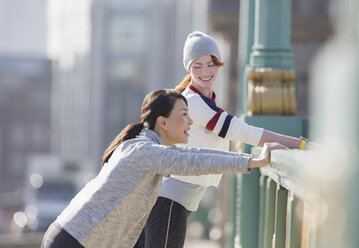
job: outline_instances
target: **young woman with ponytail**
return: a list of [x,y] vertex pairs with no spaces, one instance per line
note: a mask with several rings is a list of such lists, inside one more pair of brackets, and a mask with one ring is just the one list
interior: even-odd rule
[[197,175],[213,173],[248,173],[251,168],[264,166],[269,163],[269,150],[286,148],[277,143],[269,143],[263,154],[254,158],[246,154],[240,154],[208,149],[188,148],[175,147],[175,143],[188,143],[188,134],[192,121],[188,114],[187,102],[184,96],[171,90],[158,90],[148,94],[145,98],[142,107],[141,123],[129,124],[113,141],[104,153],[101,170],[97,177],[90,181],[72,200],[46,232],[42,244],[41,248],[86,247],[133,247],[137,240],[156,201],[161,184],[163,176],[176,175]]
[[[229,140],[238,141],[256,146],[265,147],[266,142],[278,142],[290,148],[299,148],[302,143],[301,139],[287,136],[265,130],[261,128],[250,126],[238,118],[229,114],[217,106],[215,101],[216,97],[213,88],[219,68],[224,65],[216,42],[212,37],[202,32],[195,31],[187,36],[183,51],[183,61],[184,67],[189,73],[174,90],[185,96],[188,102],[189,113],[194,122],[191,129],[187,146],[219,149],[229,151]],[[203,196],[209,186],[218,186],[222,175],[188,176],[171,175],[171,177],[164,179],[160,190],[159,196],[138,242],[139,247],[156,247],[182,248],[185,240],[187,219],[191,212],[196,211]],[[308,142],[306,148],[313,144]]]

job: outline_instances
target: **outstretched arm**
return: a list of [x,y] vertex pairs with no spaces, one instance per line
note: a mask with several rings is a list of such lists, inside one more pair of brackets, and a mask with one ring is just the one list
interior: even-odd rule
[[148,144],[143,151],[142,156],[151,165],[150,169],[153,173],[165,175],[196,175],[211,174],[234,173],[248,173],[251,168],[263,167],[269,164],[269,155],[271,150],[278,149],[288,149],[288,148],[276,142],[264,143],[261,154],[254,158],[250,155],[246,154],[241,154],[208,149],[197,149],[197,152],[193,152],[194,150],[187,151],[180,149],[176,149],[162,145],[152,144]]
[[168,175],[172,175],[195,176],[209,174],[238,173],[248,173],[248,162],[251,157],[245,154],[241,154],[215,150],[195,148],[186,150],[187,149],[181,149],[155,144],[147,144],[142,151],[140,156],[145,159],[148,164],[150,165],[149,170],[157,174]]
[[284,135],[266,130],[264,130],[261,138],[258,144],[258,146],[263,147],[265,142],[277,142],[282,144],[292,149],[296,149],[300,146],[301,142],[301,139],[289,136]]
[[[174,146],[173,148],[177,150],[182,152],[197,153],[209,153],[223,155],[228,155],[238,156],[238,152],[225,151],[217,149],[208,149],[204,148],[190,147],[188,146],[184,147]],[[253,155],[249,154],[242,153],[243,156],[247,156],[250,157]]]
[[[258,146],[263,147],[266,142],[277,142],[291,149],[298,149],[302,141],[300,138],[293,137],[273,132],[267,130],[263,130],[263,133],[261,138],[258,144]],[[317,148],[317,145],[311,142],[307,142],[304,148],[305,149],[313,149]]]
[[[215,105],[217,104],[204,97],[194,96],[187,99],[188,101],[190,111],[190,115],[194,122],[195,123],[223,138],[248,144],[263,147],[264,143],[269,142],[277,142],[292,149],[298,149],[301,143],[301,138],[292,137],[273,132],[257,127],[249,125],[239,118],[229,114]],[[308,142],[304,149],[314,149],[318,147],[315,143]]]

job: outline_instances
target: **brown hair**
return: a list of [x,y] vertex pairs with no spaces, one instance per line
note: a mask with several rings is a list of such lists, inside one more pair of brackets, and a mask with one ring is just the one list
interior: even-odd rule
[[166,89],[162,89],[151,92],[146,95],[142,104],[141,111],[141,123],[132,123],[126,126],[115,138],[104,152],[101,167],[106,163],[114,151],[120,144],[129,139],[135,138],[144,128],[147,128],[153,130],[155,126],[157,118],[160,116],[167,117],[169,116],[177,99],[183,99],[187,106],[187,101],[184,96],[172,90]]
[[[174,90],[179,93],[182,93],[185,89],[190,84],[191,80],[191,74],[187,74],[183,79],[181,83],[176,86]],[[215,65],[219,67],[224,65],[224,63],[219,61],[216,56],[210,55]]]

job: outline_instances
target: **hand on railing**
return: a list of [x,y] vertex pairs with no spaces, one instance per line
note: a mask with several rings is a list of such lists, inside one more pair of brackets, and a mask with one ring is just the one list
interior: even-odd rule
[[270,163],[270,151],[277,149],[281,149],[288,150],[289,148],[277,142],[268,142],[264,144],[260,155],[256,157],[251,158],[249,161],[248,167],[251,168],[265,167],[266,166]]

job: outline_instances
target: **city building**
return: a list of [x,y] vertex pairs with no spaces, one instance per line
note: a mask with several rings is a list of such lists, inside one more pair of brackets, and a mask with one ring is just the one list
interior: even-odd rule
[[[46,0],[27,1],[16,0],[12,1],[0,1],[0,33],[1,37],[0,44],[0,109],[1,113],[0,124],[0,203],[6,207],[20,203],[21,190],[24,185],[24,172],[27,162],[27,157],[32,153],[48,153],[50,145],[50,120],[51,102],[50,98],[51,86],[51,62],[46,55],[47,30],[46,19]],[[4,197],[10,193],[15,193],[14,198]],[[12,200],[17,197],[20,201]]]

